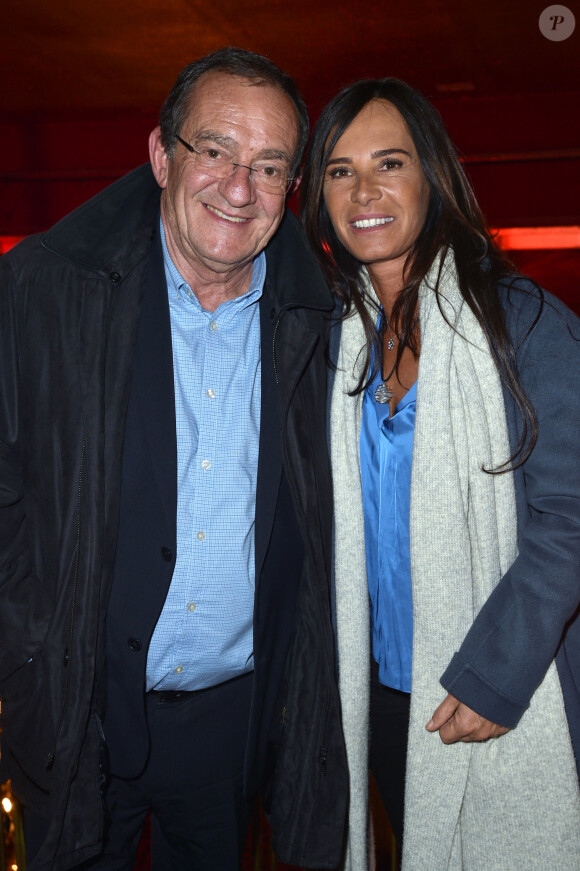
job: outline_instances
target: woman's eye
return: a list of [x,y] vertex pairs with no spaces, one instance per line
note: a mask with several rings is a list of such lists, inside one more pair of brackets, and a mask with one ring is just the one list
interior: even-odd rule
[[351,173],[349,169],[345,167],[336,167],[328,170],[328,177],[332,179],[338,179],[350,177]]
[[390,170],[400,168],[402,165],[402,161],[398,159],[392,158],[384,160],[381,164],[379,168],[381,170]]

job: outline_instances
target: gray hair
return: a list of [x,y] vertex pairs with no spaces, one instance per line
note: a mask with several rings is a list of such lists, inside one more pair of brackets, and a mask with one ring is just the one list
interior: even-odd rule
[[220,72],[250,80],[257,85],[266,84],[280,88],[291,100],[295,109],[298,128],[298,141],[291,169],[293,176],[299,168],[308,138],[309,130],[309,117],[305,103],[294,80],[265,57],[246,50],[234,47],[226,47],[215,51],[187,65],[180,73],[160,112],[161,141],[169,157],[173,156],[176,142],[188,113],[191,93],[194,85],[202,75],[208,72]]

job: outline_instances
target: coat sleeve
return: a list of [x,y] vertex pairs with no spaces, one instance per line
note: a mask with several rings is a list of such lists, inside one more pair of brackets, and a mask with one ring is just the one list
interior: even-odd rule
[[[580,603],[580,321],[557,300],[547,294],[537,323],[529,330],[538,311],[538,295],[524,288],[510,292],[506,324],[517,348],[522,338],[518,353],[519,379],[538,416],[538,439],[532,454],[515,474],[518,521],[518,556],[480,611],[464,641],[440,680],[444,689],[489,720],[511,728],[516,726],[543,678]],[[521,428],[521,420],[510,396],[506,403],[507,416]]]
[[21,358],[20,353],[23,316],[23,294],[9,255],[0,257],[0,695],[6,678],[33,655],[45,634],[48,621],[46,595],[32,572],[32,562],[27,541],[27,529],[24,487],[24,463],[19,420],[22,401],[19,390]]

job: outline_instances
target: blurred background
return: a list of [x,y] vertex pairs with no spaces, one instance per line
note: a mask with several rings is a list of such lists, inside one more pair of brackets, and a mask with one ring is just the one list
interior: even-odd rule
[[[579,310],[580,244],[580,1],[567,0],[565,23],[552,19],[549,39],[538,26],[549,5],[541,0],[488,0],[483,4],[458,0],[409,0],[398,4],[375,0],[359,3],[325,0],[102,0],[2,0],[0,36],[1,113],[0,118],[0,245],[5,249],[18,237],[42,230],[128,170],[147,159],[147,135],[157,121],[159,108],[182,65],[218,47],[233,44],[265,54],[297,80],[315,121],[323,105],[342,86],[357,78],[391,75],[403,78],[424,92],[438,107],[459,151],[491,227],[511,230],[500,237],[520,267]],[[560,38],[569,25],[574,14],[578,26],[568,38]]]
[[[374,0],[356,4],[349,0],[49,0],[1,0],[0,37],[0,254],[25,235],[45,230],[64,215],[130,169],[147,160],[147,138],[158,117],[159,108],[183,65],[223,45],[237,45],[266,55],[297,80],[315,121],[323,106],[343,85],[362,77],[398,76],[420,89],[437,106],[451,134],[489,222],[518,268],[561,297],[580,314],[580,0],[567,0],[566,6],[551,7],[545,0],[489,0],[483,4],[461,0],[407,0],[397,3]],[[1,791],[0,871],[25,868],[20,819],[7,785]],[[248,868],[274,867],[261,818],[255,818],[246,858]],[[397,867],[385,820],[376,822],[378,867]],[[137,867],[148,868],[147,830]],[[574,15],[577,27],[564,39]]]

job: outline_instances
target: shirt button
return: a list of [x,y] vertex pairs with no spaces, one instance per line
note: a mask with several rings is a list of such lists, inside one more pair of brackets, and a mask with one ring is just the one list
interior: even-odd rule
[[196,603],[192,602],[190,602],[187,607],[188,611],[193,612],[196,610]]
[[216,331],[218,330],[218,326],[217,322],[213,321],[210,324],[210,329],[215,332]]
[[183,666],[179,665],[174,669],[174,673],[179,674],[181,674],[183,671]]
[[205,532],[201,531],[199,531],[196,536],[198,541],[203,541],[206,537],[206,536]]
[[208,470],[211,466],[211,462],[210,461],[206,459],[207,460],[202,461],[201,466],[204,470]]
[[215,398],[216,397],[216,393],[214,389],[211,388],[207,390],[207,396],[211,399]]

